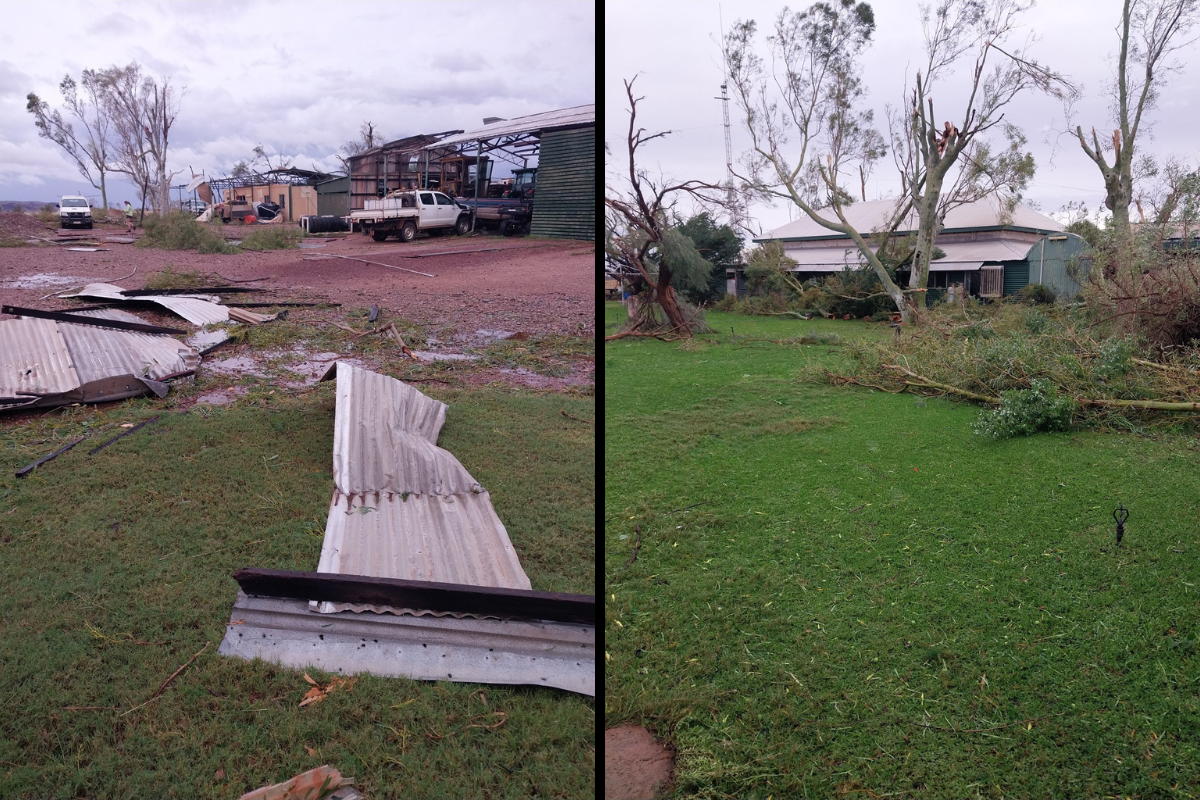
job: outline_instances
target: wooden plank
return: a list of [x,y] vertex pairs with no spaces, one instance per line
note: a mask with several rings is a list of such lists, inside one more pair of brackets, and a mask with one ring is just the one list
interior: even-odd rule
[[595,625],[595,596],[589,595],[543,592],[433,582],[321,573],[312,573],[243,567],[232,575],[247,595],[255,595],[474,614],[517,619],[537,619]]

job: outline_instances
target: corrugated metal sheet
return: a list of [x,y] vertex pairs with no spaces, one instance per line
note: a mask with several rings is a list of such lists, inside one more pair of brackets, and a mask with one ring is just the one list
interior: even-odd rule
[[120,287],[101,283],[87,285],[81,290],[74,293],[59,295],[64,298],[83,297],[114,300],[124,302],[138,301],[155,303],[196,325],[203,325],[228,321],[230,317],[226,307],[202,298],[213,298],[209,295],[187,296],[183,295],[163,296],[159,295],[145,296],[124,296]]
[[[524,589],[532,588],[504,528],[491,505],[489,495],[452,454],[435,445],[448,407],[399,380],[337,361],[333,472],[336,489],[329,514],[318,572],[372,576]],[[321,610],[344,609],[349,605],[324,603]]]
[[355,614],[352,610],[330,615],[311,614],[305,601],[279,598],[248,597],[239,591],[229,625],[218,652],[223,655],[249,659],[257,658],[298,669],[313,667],[330,672],[497,684],[547,686],[595,696],[595,627],[568,623],[403,615]]
[[595,239],[596,219],[596,158],[595,127],[546,132],[541,138],[537,179],[536,198],[531,225],[531,234],[557,238],[591,240]]
[[445,138],[425,146],[423,149],[430,150],[466,142],[489,139],[504,136],[580,126],[590,124],[594,127],[596,119],[595,104],[590,104],[545,112],[501,121],[473,130]]
[[[338,362],[334,446],[335,484],[317,572],[428,581],[529,590],[531,585],[488,495],[453,456],[435,445],[446,415],[445,405],[394,379]],[[410,609],[246,596],[240,591],[219,653],[247,659],[260,658],[294,668],[314,667],[344,674],[367,673],[418,679],[549,686],[595,696],[595,625],[494,619]]]
[[22,318],[0,321],[0,397],[16,397],[18,393],[53,394],[70,391],[81,384],[73,366],[69,351],[55,321],[46,319]]
[[194,368],[198,360],[195,351],[170,337],[60,322],[59,330],[67,345],[80,382],[85,383],[116,375],[132,375],[156,380]]
[[318,572],[384,577],[530,590],[531,585],[503,526],[492,507],[488,493],[452,495],[416,495],[386,494],[350,497],[336,492],[331,504]]
[[[200,359],[195,350],[170,337],[33,318],[0,321],[0,397],[12,398],[23,392],[45,396],[37,405],[50,406],[71,402],[114,399],[112,386],[88,386],[105,379],[132,376],[154,380],[195,368]],[[143,322],[139,317],[114,310],[79,312],[87,316]],[[130,381],[126,396],[150,389],[139,382]]]

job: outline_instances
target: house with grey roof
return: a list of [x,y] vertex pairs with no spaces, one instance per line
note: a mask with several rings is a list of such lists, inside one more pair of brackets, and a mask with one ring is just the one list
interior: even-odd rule
[[[1043,283],[1063,299],[1073,297],[1081,287],[1074,277],[1083,262],[1085,244],[1079,236],[1066,232],[1063,225],[1038,211],[1020,205],[1008,213],[996,199],[990,198],[957,207],[947,213],[942,231],[935,237],[935,247],[946,255],[931,261],[929,283],[931,299],[957,284],[967,294],[983,298],[998,298],[1011,295],[1030,283]],[[801,281],[867,265],[854,242],[848,237],[824,227],[805,216],[752,241],[761,244],[777,240],[795,265],[790,269]],[[867,238],[869,234],[885,229],[898,201],[887,199],[853,204],[843,209],[848,222]],[[898,227],[893,237],[916,235],[917,213],[910,212]],[[827,210],[830,220],[836,220],[832,210]]]

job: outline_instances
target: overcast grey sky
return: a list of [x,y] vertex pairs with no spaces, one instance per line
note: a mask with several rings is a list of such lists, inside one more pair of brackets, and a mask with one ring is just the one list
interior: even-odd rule
[[[520,0],[443,3],[393,0],[317,2],[252,0],[187,2],[0,2],[0,199],[53,201],[68,191],[100,197],[56,145],[38,137],[25,101],[31,90],[55,107],[62,106],[57,86],[66,73],[78,78],[82,70],[138,61],[151,74],[170,77],[183,96],[169,151],[171,168],[185,170],[174,182],[186,182],[188,166],[211,175],[223,175],[237,160],[248,159],[255,144],[294,159],[296,167],[331,170],[337,167],[336,151],[369,118],[387,138],[480,126],[485,115],[507,118],[595,102],[595,3],[576,0]],[[132,188],[122,181],[108,191],[111,205],[134,197]]]
[[[605,138],[613,152],[623,158],[628,121],[623,79],[639,73],[635,91],[646,99],[638,105],[639,125],[650,131],[669,129],[676,132],[647,146],[644,164],[671,177],[722,180],[725,172],[724,139],[719,97],[722,71],[718,42],[722,15],[727,30],[734,19],[757,19],[760,31],[771,28],[783,2],[686,0],[682,1],[608,0],[605,5]],[[1029,31],[1041,38],[1032,51],[1038,59],[1082,85],[1083,95],[1075,107],[1074,118],[1086,131],[1094,125],[1102,138],[1112,127],[1107,90],[1115,73],[1116,27],[1122,9],[1120,0],[1043,0],[1026,16]],[[1007,118],[1025,130],[1038,170],[1026,196],[1050,214],[1070,201],[1082,201],[1092,210],[1103,206],[1104,190],[1098,169],[1079,148],[1078,141],[1058,133],[1065,129],[1063,111],[1056,102],[1035,95],[1016,99]],[[900,105],[907,72],[909,80],[920,62],[922,43],[918,3],[911,0],[874,0],[877,31],[862,64],[868,103],[882,127],[884,103]],[[1152,138],[1137,139],[1138,151],[1177,155],[1195,165],[1200,159],[1199,115],[1200,55],[1194,47],[1182,54],[1184,69],[1166,84],[1158,108],[1150,116]],[[889,158],[883,160],[868,185],[868,200],[895,194],[900,187]],[[956,121],[966,95],[950,85],[935,97],[938,118]],[[775,208],[759,206],[751,214],[765,231],[789,222],[789,209],[781,203]],[[749,146],[731,100],[734,159]],[[801,0],[790,5],[797,10],[809,4]]]

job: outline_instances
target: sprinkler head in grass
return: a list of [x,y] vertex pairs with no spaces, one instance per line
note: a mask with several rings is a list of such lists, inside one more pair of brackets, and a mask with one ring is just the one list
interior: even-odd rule
[[1116,523],[1116,541],[1118,546],[1120,546],[1124,533],[1124,525],[1129,516],[1129,512],[1121,503],[1114,511],[1112,516]]

